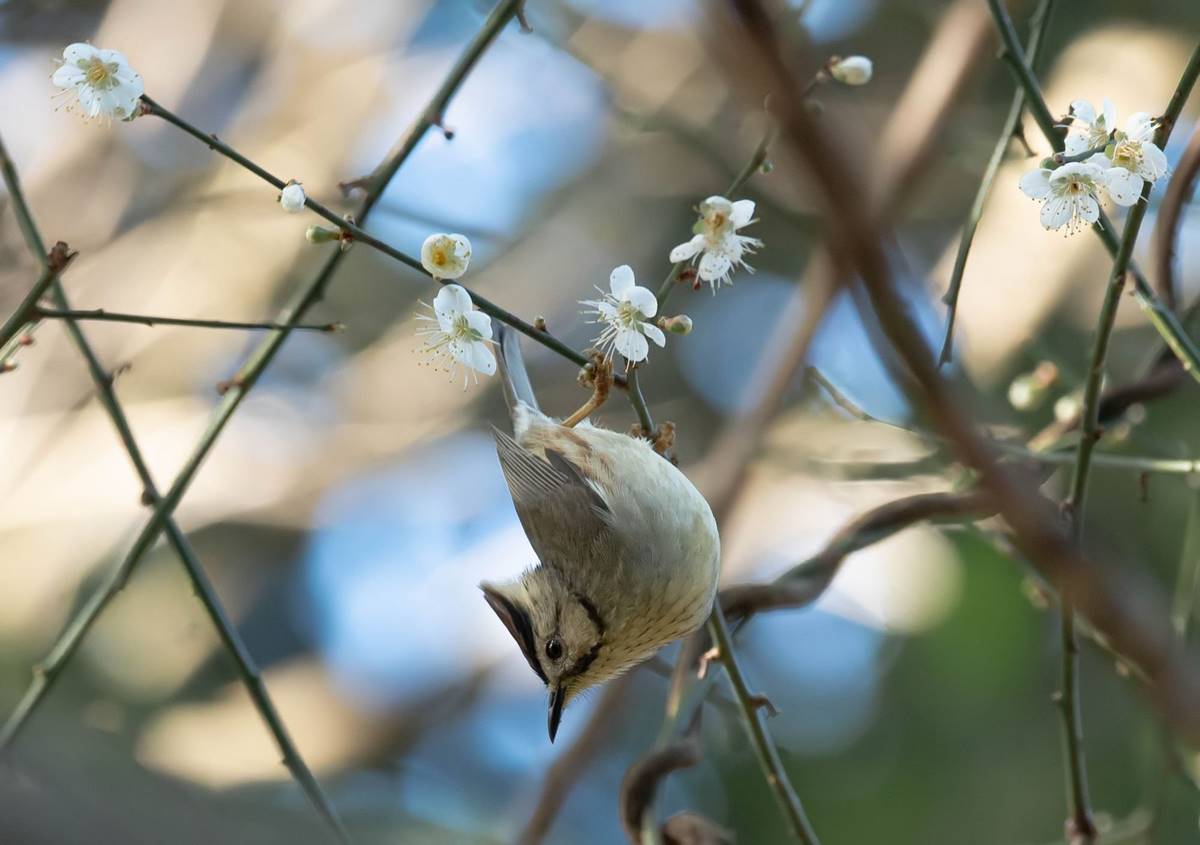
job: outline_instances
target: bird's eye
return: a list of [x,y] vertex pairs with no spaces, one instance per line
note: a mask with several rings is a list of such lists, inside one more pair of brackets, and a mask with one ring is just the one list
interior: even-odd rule
[[561,641],[556,637],[548,640],[545,647],[545,652],[548,658],[555,661],[559,660],[563,654],[563,647]]

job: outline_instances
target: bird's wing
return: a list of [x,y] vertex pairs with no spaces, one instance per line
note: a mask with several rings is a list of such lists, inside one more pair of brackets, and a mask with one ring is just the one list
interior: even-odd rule
[[612,527],[613,516],[605,500],[584,478],[577,467],[558,452],[547,449],[544,458],[523,447],[503,431],[493,428],[499,459],[519,518],[535,550],[544,563],[550,563],[580,544],[594,542]]

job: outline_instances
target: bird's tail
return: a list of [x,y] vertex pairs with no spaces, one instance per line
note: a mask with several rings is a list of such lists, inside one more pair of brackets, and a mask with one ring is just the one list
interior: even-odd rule
[[519,344],[519,334],[510,327],[496,321],[496,327],[499,367],[505,400],[511,414],[516,414],[519,402],[535,410],[540,410],[525,367]]

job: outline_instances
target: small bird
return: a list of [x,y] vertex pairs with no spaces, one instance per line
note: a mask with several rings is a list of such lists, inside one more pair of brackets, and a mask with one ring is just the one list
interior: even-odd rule
[[497,337],[502,384],[513,422],[514,437],[494,428],[499,458],[519,519],[540,562],[506,584],[481,583],[485,598],[514,639],[534,672],[549,689],[548,730],[553,743],[565,705],[582,691],[640,663],[664,645],[697,629],[711,612],[719,575],[720,545],[716,523],[708,503],[692,483],[645,440],[597,427],[583,419],[602,402],[611,383],[611,362],[597,359],[593,398],[562,423],[540,412],[522,359],[517,334],[502,326]]

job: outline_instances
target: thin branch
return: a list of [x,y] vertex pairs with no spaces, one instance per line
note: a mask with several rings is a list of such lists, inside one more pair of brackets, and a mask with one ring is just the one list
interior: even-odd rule
[[[984,207],[1007,151],[1020,125],[1025,103],[1025,91],[1018,87],[1013,96],[1010,108],[991,156],[982,175],[981,182],[963,229],[947,291],[942,300],[947,307],[945,335],[938,361],[939,367],[949,363],[953,356],[953,338],[958,302],[967,261]],[[1054,0],[1041,0],[1030,19],[1030,32],[1025,51],[1032,66],[1036,68],[1045,41],[1044,37],[1052,12]]]
[[[1140,199],[1130,210],[1120,244],[1115,256],[1103,303],[1098,317],[1095,341],[1086,380],[1081,413],[1082,424],[1070,492],[1065,507],[1075,542],[1079,543],[1083,536],[1086,499],[1093,450],[1100,436],[1099,404],[1103,374],[1109,344],[1135,243],[1147,210],[1152,183],[1148,182],[1143,187]],[[1062,716],[1069,777],[1069,807],[1068,835],[1074,845],[1092,845],[1097,835],[1088,792],[1080,697],[1078,689],[1078,641],[1075,628],[1073,588],[1069,583],[1061,582],[1059,586],[1061,605],[1062,687],[1058,701]],[[1155,143],[1161,149],[1165,146],[1177,116],[1200,73],[1200,47],[1196,47],[1155,134]],[[1011,22],[999,0],[988,0],[1001,31],[1011,32]]]
[[[134,568],[164,529],[207,455],[234,412],[290,334],[291,329],[320,298],[347,252],[335,248],[317,275],[290,298],[277,320],[285,328],[271,331],[232,380],[199,442],[166,493],[154,503],[152,515],[125,556],[111,572],[100,589],[94,593],[74,615],[41,665],[53,667],[52,674],[36,674],[31,691],[44,686],[45,690],[35,693],[38,701],[77,650],[84,636],[122,587]],[[465,75],[512,17],[518,0],[502,0],[492,12],[478,34],[467,47],[452,74],[435,95],[433,103],[447,103]],[[423,117],[411,129],[392,160],[385,162],[381,171],[391,178],[425,132],[435,124]],[[22,705],[4,727],[0,747],[14,738],[35,710],[35,704]],[[364,220],[381,196],[388,180],[373,183],[360,208],[357,219]]]
[[[537,328],[468,288],[459,281],[431,277],[419,260],[375,237],[351,220],[310,197],[306,197],[305,204],[307,208],[335,225],[349,236],[350,240],[363,243],[411,268],[440,284],[457,284],[466,290],[477,308],[490,316],[507,324],[566,359],[580,366],[585,366],[588,362],[585,356],[567,346],[548,332]],[[206,133],[144,94],[142,99],[146,113],[161,118],[281,191],[287,183],[220,140],[216,135]],[[425,132],[431,125],[440,125],[440,115],[436,123],[425,121]],[[365,219],[361,213],[353,219]]]
[[[213,623],[241,678],[282,755],[283,762],[315,808],[334,832],[339,842],[348,843],[350,839],[331,801],[326,796],[297,749],[270,696],[257,666],[233,623],[228,617],[196,554],[175,521],[169,517],[164,521],[168,540],[182,561],[196,593]],[[144,500],[152,506],[158,503],[159,495],[151,473],[113,388],[113,382],[75,320],[66,317],[66,331],[85,360],[97,390],[99,400],[112,422],[142,485]],[[34,668],[34,680],[9,718],[0,729],[0,757],[16,737],[22,727],[51,688],[73,650],[69,648],[57,648]],[[3,176],[20,218],[28,222],[30,236],[26,238],[32,250],[42,243],[31,210],[24,198],[15,168],[7,161]],[[120,590],[128,574],[118,569],[111,572],[106,584],[91,597],[90,601]],[[69,313],[69,303],[61,284],[56,280],[49,295],[63,313]],[[78,627],[80,639],[86,633],[87,625]],[[52,261],[50,257],[34,253],[48,263]]]
[[639,367],[635,365],[627,372],[627,394],[638,418],[642,434],[648,438],[654,438],[655,426],[645,398],[640,386]]
[[631,845],[641,845],[644,841],[642,833],[653,821],[647,819],[652,813],[659,784],[672,772],[697,765],[701,758],[701,747],[697,736],[699,720],[693,719],[692,724],[681,738],[656,750],[630,767],[623,779],[620,789],[620,817],[623,829]]
[[1194,194],[1197,178],[1200,174],[1200,126],[1193,132],[1188,144],[1175,169],[1159,208],[1154,236],[1157,268],[1156,278],[1159,294],[1166,307],[1174,310],[1177,306],[1177,294],[1178,284],[1175,278],[1175,268],[1176,244],[1185,205]]
[[[25,343],[31,329],[38,321],[37,304],[46,293],[58,280],[77,253],[71,251],[66,242],[58,241],[48,254],[37,254],[43,269],[38,279],[26,294],[16,308],[0,326],[0,372],[12,369],[11,360],[18,348]],[[3,171],[6,179],[12,170],[10,166]]]
[[[1064,152],[1065,131],[1049,110],[1036,77],[1025,59],[1011,21],[1000,0],[988,0],[988,5],[996,22],[1004,47],[1002,56],[1009,65],[1026,96],[1030,113],[1055,152]],[[1135,263],[1130,261],[1127,268],[1134,281],[1134,296],[1148,319],[1186,371],[1200,382],[1200,352],[1170,308],[1165,306]],[[1180,95],[1190,90],[1200,69],[1190,63],[1166,110],[1160,118],[1160,131],[1171,131],[1186,98]],[[1115,260],[1120,249],[1120,240],[1115,226],[1102,210],[1098,220],[1092,227]]]
[[862,162],[848,163],[841,151],[854,144],[833,141],[795,96],[801,78],[788,64],[804,59],[793,48],[783,53],[774,38],[769,16],[755,0],[730,0],[742,23],[721,30],[734,33],[731,42],[745,35],[734,59],[740,74],[758,74],[753,88],[770,91],[783,136],[799,159],[805,162],[813,182],[807,187],[823,201],[830,219],[838,222],[838,238],[832,242],[846,262],[856,270],[882,330],[913,376],[915,398],[954,444],[961,460],[978,472],[982,488],[990,493],[1013,532],[1017,547],[1052,583],[1068,582],[1078,588],[1077,603],[1084,616],[1123,654],[1147,671],[1152,699],[1170,724],[1191,742],[1200,739],[1200,676],[1195,665],[1169,646],[1155,602],[1142,588],[1131,589],[1114,570],[1102,568],[1082,556],[1053,513],[1032,493],[1034,483],[1016,467],[999,465],[990,446],[978,434],[961,397],[956,397],[942,378],[893,276],[887,244],[892,241],[877,219],[870,218]]
[[743,722],[760,764],[767,776],[767,781],[785,817],[792,836],[805,845],[818,845],[818,839],[808,820],[765,725],[764,706],[765,702],[762,697],[751,692],[738,664],[725,618],[719,603],[714,605],[708,627],[737,699],[744,712]]
[[805,607],[818,599],[832,582],[847,557],[853,553],[883,540],[919,522],[979,520],[995,514],[996,509],[989,496],[979,491],[916,494],[885,503],[851,520],[838,530],[818,553],[788,570],[770,583],[734,585],[721,590],[720,602],[726,616],[735,621],[738,629],[753,615],[764,611]]
[[[56,309],[39,307],[34,310],[34,314],[41,319],[50,319],[131,323],[152,327],[162,325],[231,330],[281,330],[289,327],[277,322],[246,322],[170,317],[113,312],[102,309]],[[305,330],[329,333],[340,331],[344,326],[340,323],[334,322],[321,324],[296,324],[289,328],[296,330]]]

